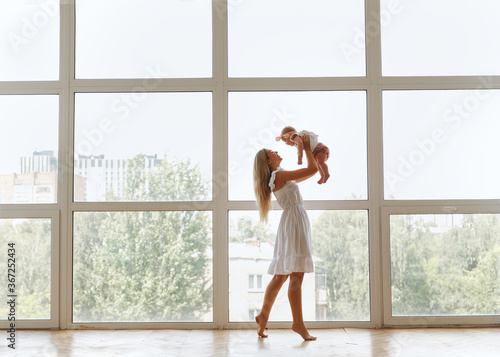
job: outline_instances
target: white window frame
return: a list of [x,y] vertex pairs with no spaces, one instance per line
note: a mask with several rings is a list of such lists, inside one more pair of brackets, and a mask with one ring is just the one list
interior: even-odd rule
[[[228,114],[228,93],[232,91],[272,91],[295,90],[307,91],[328,90],[362,90],[367,92],[368,200],[305,201],[305,209],[332,210],[367,210],[369,217],[370,301],[371,320],[367,322],[308,322],[308,328],[327,328],[350,327],[366,328],[414,326],[445,326],[451,323],[459,326],[500,325],[500,316],[420,319],[416,318],[392,317],[390,313],[389,235],[388,228],[390,214],[419,213],[442,213],[445,207],[457,207],[457,212],[478,213],[500,212],[499,200],[385,200],[383,189],[382,90],[480,89],[484,82],[490,83],[490,89],[500,89],[500,76],[381,77],[380,5],[378,0],[365,0],[366,54],[366,77],[304,78],[228,78],[227,73],[227,0],[213,0],[213,78],[162,79],[153,92],[208,91],[213,92],[213,201],[206,202],[73,202],[74,93],[91,92],[133,92],[136,87],[142,85],[142,79],[74,79],[75,41],[75,0],[62,0],[60,7],[60,79],[56,81],[36,81],[0,82],[0,94],[58,94],[60,99],[58,200],[56,204],[0,205],[1,217],[49,217],[53,219],[52,255],[52,313],[50,322],[25,321],[22,328],[52,328],[69,329],[100,328],[104,329],[197,328],[254,328],[250,323],[229,323],[228,214],[229,210],[255,210],[255,201],[229,201],[227,192]],[[77,324],[72,322],[72,248],[73,213],[84,211],[122,211],[127,210],[211,210],[213,215],[213,323],[101,323]],[[289,328],[289,323],[269,322],[269,328]]]
[[458,202],[458,200],[447,206],[437,205],[433,207],[425,206],[391,206],[382,208],[382,236],[387,238],[382,241],[383,294],[385,298],[383,303],[384,317],[384,326],[389,327],[419,327],[453,325],[468,325],[472,326],[489,325],[498,325],[500,319],[498,315],[452,316],[435,316],[431,315],[413,316],[392,316],[391,265],[390,232],[390,215],[419,214],[473,214],[477,213],[490,214],[500,214],[500,209],[497,205],[473,205],[472,202]]
[[[59,284],[59,264],[60,260],[59,247],[60,230],[59,211],[54,209],[36,210],[27,210],[23,209],[22,205],[17,206],[8,212],[4,211],[0,211],[0,219],[51,219],[51,236],[50,240],[51,248],[50,277],[51,281],[50,290],[51,294],[50,315],[50,319],[22,319],[15,315],[15,321],[10,321],[6,320],[0,321],[0,329],[9,329],[11,323],[15,323],[15,329],[36,328],[57,328],[59,325],[59,293],[60,289]],[[7,247],[1,247],[3,259],[4,269],[5,275],[7,275]],[[7,291],[6,286],[1,289],[6,292],[3,298],[7,299]],[[18,295],[16,299],[19,302],[23,297]],[[15,270],[22,270],[18,263]],[[18,259],[21,252],[15,252]],[[16,286],[20,283],[18,278]],[[7,319],[6,315],[1,318]]]
[[[249,274],[248,277],[249,278],[248,281],[249,286],[248,287],[248,292],[252,293],[255,292],[262,292],[264,291],[263,280],[264,280],[262,274]],[[252,287],[250,287],[250,278],[252,281],[254,286]],[[260,275],[260,288],[258,285],[258,278]]]

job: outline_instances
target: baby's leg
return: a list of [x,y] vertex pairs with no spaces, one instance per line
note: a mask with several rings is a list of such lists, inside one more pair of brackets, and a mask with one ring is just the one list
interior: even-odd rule
[[326,183],[330,176],[327,164],[326,163],[327,158],[328,160],[327,154],[324,152],[319,152],[316,156],[317,166],[318,164],[318,170],[320,171],[321,177],[319,181],[318,180],[318,184]]
[[316,183],[320,184],[324,182],[323,181],[324,173],[323,168],[318,161],[319,160],[316,160],[318,168],[318,170],[320,174],[320,178],[318,182]]

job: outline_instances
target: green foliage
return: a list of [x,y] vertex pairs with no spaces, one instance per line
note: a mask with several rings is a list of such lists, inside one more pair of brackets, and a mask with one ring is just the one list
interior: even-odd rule
[[368,228],[367,215],[366,211],[325,211],[313,222],[312,233],[313,239],[312,243],[314,256],[320,259],[316,264],[327,269],[327,320],[369,320],[369,285]]
[[500,217],[496,215],[476,215],[464,215],[462,220],[454,223],[452,228],[440,231],[436,222],[421,220],[406,222],[404,216],[391,216],[391,255],[393,315],[469,315],[496,314],[500,313],[500,277],[499,273],[500,255]]
[[[204,319],[204,314],[210,311],[212,303],[212,289],[207,262],[207,250],[211,244],[211,219],[208,213],[201,211],[142,211],[138,212],[84,212],[75,214],[74,231],[74,321],[200,321]],[[207,191],[207,187],[198,170],[187,163],[168,163],[166,159],[157,170],[146,172],[144,168],[144,156],[140,155],[131,160],[128,165],[127,180],[124,199],[141,201],[162,200],[182,200],[203,199]]]
[[[213,297],[211,272],[207,252],[211,248],[212,221],[208,211],[175,211],[76,212],[74,217],[73,266],[73,317],[76,322],[121,321],[205,321],[210,318]],[[390,222],[390,240],[392,314],[397,315],[500,315],[500,215],[488,214],[448,215],[448,219],[455,219],[450,228],[439,227],[439,219],[433,220],[431,215],[392,215]],[[368,224],[366,211],[332,211],[324,211],[313,223],[313,254],[318,260],[315,266],[327,268],[327,320],[369,320],[369,263]],[[6,247],[9,242],[16,242],[16,291],[19,297],[17,318],[44,319],[50,318],[51,288],[51,225],[48,219],[13,220],[2,220],[0,227],[0,246]],[[129,161],[124,197],[118,197],[112,192],[107,193],[107,200],[144,201],[175,201],[206,200],[209,187],[197,168],[188,162],[168,162],[165,157],[161,165],[150,171],[145,169],[145,156],[139,155]],[[273,240],[275,232],[247,215],[230,221],[230,244],[256,238]],[[7,316],[7,304],[0,306],[0,315]]]
[[[29,220],[14,220],[10,223],[5,221],[0,224],[0,243],[5,259],[5,268],[7,268],[7,243],[15,243],[15,292],[18,297],[16,301],[16,319],[50,319],[51,289],[51,224],[49,219],[31,219]],[[0,303],[0,316],[6,319],[8,305]],[[7,287],[7,269],[5,269],[5,282],[4,286]]]
[[269,232],[269,226],[267,226],[259,220],[254,219],[248,215],[244,215],[237,218],[237,220],[230,219],[229,226],[229,237],[230,243],[237,243],[242,242],[249,239],[254,239],[258,238],[270,241],[274,241],[275,236],[275,232]]

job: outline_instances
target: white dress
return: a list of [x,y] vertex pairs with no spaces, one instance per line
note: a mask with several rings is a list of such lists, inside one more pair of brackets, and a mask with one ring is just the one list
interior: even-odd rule
[[[294,181],[287,181],[283,187],[274,193],[278,203],[283,209],[283,211],[276,236],[273,258],[267,273],[274,275],[287,275],[293,272],[301,272],[310,273],[314,271],[314,266],[312,258],[311,233],[311,228],[310,224],[297,183]],[[271,178],[269,184],[271,190],[274,190],[274,182],[276,173],[283,170],[280,166],[276,171],[272,172]]]

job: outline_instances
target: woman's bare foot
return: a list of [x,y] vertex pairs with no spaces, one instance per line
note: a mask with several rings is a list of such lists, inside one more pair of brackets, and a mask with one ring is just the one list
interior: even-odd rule
[[259,327],[258,332],[258,336],[261,338],[266,338],[269,336],[265,334],[264,334],[267,324],[267,319],[266,319],[259,314],[259,315],[256,316],[255,320]]
[[292,325],[292,330],[300,335],[301,335],[302,338],[307,341],[312,341],[318,339],[315,337],[310,335],[306,327],[303,325],[300,327],[298,327],[294,325]]

